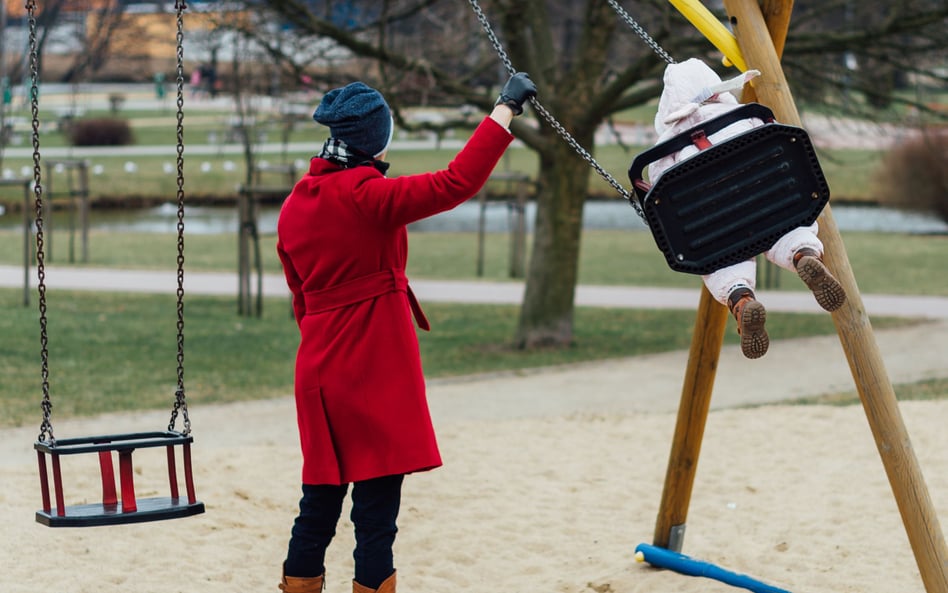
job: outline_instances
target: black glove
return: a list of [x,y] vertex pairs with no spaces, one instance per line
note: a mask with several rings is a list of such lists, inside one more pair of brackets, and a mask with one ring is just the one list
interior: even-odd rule
[[530,98],[536,96],[537,92],[536,86],[532,81],[527,73],[519,72],[510,77],[504,86],[495,105],[505,105],[509,107],[515,115],[520,115],[523,111],[523,104]]

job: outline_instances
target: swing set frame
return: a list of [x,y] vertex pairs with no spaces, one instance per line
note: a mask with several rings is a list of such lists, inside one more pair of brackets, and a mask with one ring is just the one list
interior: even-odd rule
[[[824,260],[848,294],[845,304],[831,315],[881,458],[927,593],[948,593],[948,548],[903,419],[851,267],[831,207],[828,203],[819,216],[819,236],[825,247]],[[681,552],[689,505],[716,372],[729,312],[702,287],[661,502],[653,538],[654,546]],[[723,0],[740,54],[726,56],[731,63],[743,63],[764,73],[760,83],[745,89],[742,102],[758,102],[771,108],[778,120],[792,126],[802,125],[780,62],[792,12],[793,0]],[[688,17],[709,39],[720,36],[723,25]],[[700,7],[700,2],[690,0],[682,3]]]
[[[824,245],[824,260],[847,293],[846,303],[831,314],[902,519],[925,589],[927,593],[948,593],[948,548],[916,457],[864,305],[829,203],[818,212],[819,236]],[[729,312],[702,287],[663,491],[653,538],[654,546],[677,553],[681,550],[700,450]],[[758,102],[770,109],[782,124],[803,128],[780,62],[790,22],[794,0],[723,0],[733,34],[697,0],[668,0],[725,55],[725,63],[765,73],[755,86],[745,86],[742,103]],[[563,128],[533,97],[530,104],[566,141],[648,221],[640,205]],[[672,58],[613,0],[606,1],[655,52],[672,64]],[[475,0],[468,0],[509,73],[515,70]]]

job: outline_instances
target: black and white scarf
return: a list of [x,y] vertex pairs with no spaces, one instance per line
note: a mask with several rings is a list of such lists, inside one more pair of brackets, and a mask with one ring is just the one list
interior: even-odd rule
[[324,144],[318,158],[325,159],[344,168],[353,168],[359,166],[371,166],[375,168],[385,175],[390,165],[387,162],[376,159],[366,153],[350,147],[346,143],[339,139],[330,137]]

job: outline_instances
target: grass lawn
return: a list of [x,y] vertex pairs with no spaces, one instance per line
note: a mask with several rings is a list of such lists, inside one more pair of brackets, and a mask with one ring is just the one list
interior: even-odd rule
[[[176,309],[174,296],[59,291],[48,290],[48,338],[50,389],[56,417],[128,410],[170,407],[176,384]],[[424,305],[435,331],[418,333],[427,376],[434,378],[588,361],[688,348],[695,318],[692,311],[652,311],[617,309],[577,308],[575,320],[575,341],[572,348],[523,352],[510,348],[520,309],[516,306],[443,304],[433,303]],[[268,299],[261,319],[235,316],[234,298],[191,296],[186,297],[185,378],[189,402],[226,402],[291,395],[293,362],[299,334],[285,299]],[[19,305],[20,291],[0,288],[0,335],[6,336],[0,343],[0,425],[18,425],[38,421],[42,396],[38,311]],[[829,316],[783,314],[768,320],[768,330],[774,339],[834,333],[835,329]],[[885,327],[906,321],[873,319],[874,327]],[[724,342],[736,343],[736,332],[730,327]]]

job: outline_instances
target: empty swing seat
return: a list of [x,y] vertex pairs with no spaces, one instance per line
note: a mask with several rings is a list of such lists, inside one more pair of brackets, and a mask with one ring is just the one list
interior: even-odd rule
[[[36,512],[36,521],[51,527],[76,527],[114,525],[152,521],[197,515],[204,512],[204,504],[196,499],[192,473],[190,445],[194,437],[173,430],[64,439],[53,442],[37,441],[34,445],[38,459],[43,505],[43,509]],[[69,506],[65,506],[60,456],[94,453],[98,455],[102,486],[102,502]],[[136,497],[134,479],[135,470],[131,460],[134,449],[166,447],[167,466],[170,496],[140,499]],[[175,449],[182,451],[186,497],[179,494]],[[120,491],[116,489],[112,452],[118,455]],[[53,487],[50,491],[47,458],[51,460]]]
[[[808,134],[801,128],[775,123],[772,111],[763,105],[750,103],[683,132],[636,157],[628,171],[634,190],[634,199],[638,200],[657,245],[672,270],[695,274],[705,274],[751,258],[770,249],[779,238],[793,229],[814,223],[829,199],[829,189]],[[707,145],[706,138],[731,124],[747,118],[760,118],[765,124],[708,147],[667,169],[655,184],[651,185],[643,179],[643,172],[649,164],[693,144]]]

